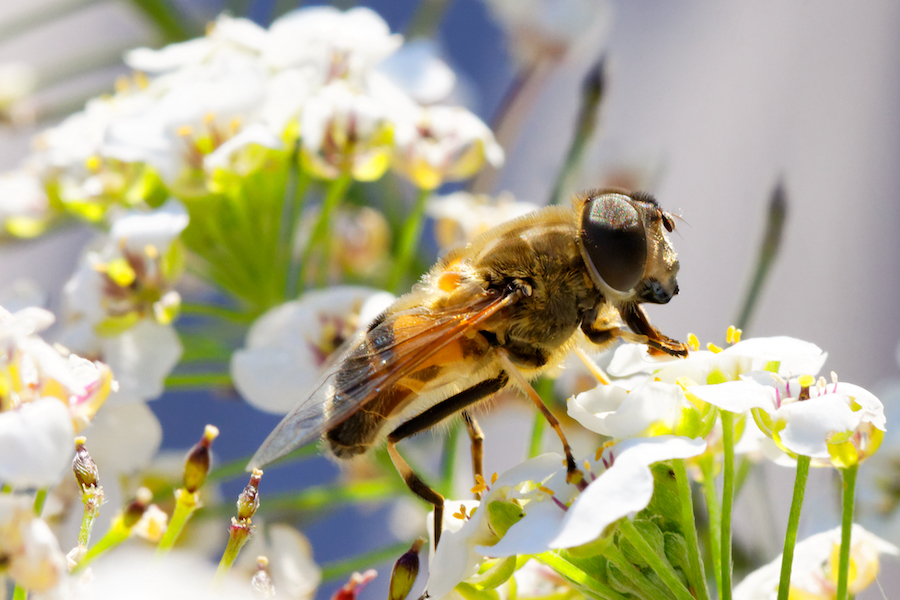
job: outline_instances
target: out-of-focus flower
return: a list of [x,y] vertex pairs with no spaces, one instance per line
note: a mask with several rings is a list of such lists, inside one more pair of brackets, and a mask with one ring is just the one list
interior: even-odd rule
[[607,0],[486,0],[491,12],[507,31],[512,53],[519,63],[527,66],[543,60],[559,60],[573,53],[596,52],[601,40],[606,37],[612,18],[612,3]]
[[330,255],[342,273],[354,276],[372,276],[384,268],[389,256],[391,237],[389,225],[382,213],[370,207],[347,207],[339,210],[335,216],[331,239],[332,247]]
[[182,347],[171,325],[179,310],[180,298],[173,288],[183,269],[183,249],[177,238],[189,220],[182,204],[172,200],[159,209],[148,213],[133,212],[117,220],[99,248],[87,252],[79,268],[64,289],[69,316],[61,340],[65,346],[90,356],[100,357],[114,368],[121,385],[116,399],[153,399],[162,392],[162,381],[180,358]]
[[251,405],[268,412],[285,413],[306,398],[313,383],[317,380],[328,357],[343,343],[387,307],[394,297],[389,293],[363,287],[343,286],[307,293],[299,300],[283,304],[262,315],[251,327],[248,333],[245,349],[236,351],[231,360],[231,373],[236,387]]
[[161,598],[203,600],[256,600],[248,578],[229,577],[219,586],[211,586],[215,573],[215,566],[206,559],[193,553],[175,551],[162,556],[154,556],[153,550],[137,547],[121,547],[100,557],[91,565],[91,577],[83,577],[78,574],[66,577],[56,597],[71,598],[90,598],[94,600],[116,600],[126,597],[136,600],[157,600]]
[[40,180],[33,174],[25,170],[17,170],[0,175],[0,229],[14,237],[29,238],[37,236],[44,232],[49,222],[53,216],[46,193]]
[[[812,536],[795,545],[790,586],[790,597],[806,600],[833,600],[836,595],[841,531],[840,527]],[[852,525],[848,593],[852,597],[861,592],[876,580],[880,567],[879,555],[883,554],[898,555],[898,548],[872,534],[859,525]],[[774,600],[778,595],[782,555],[773,561],[748,575],[734,590],[734,600]]]
[[303,600],[310,600],[315,594],[321,579],[321,570],[313,559],[311,547],[306,537],[296,529],[286,524],[274,524],[266,527],[260,527],[239,556],[233,572],[250,576],[257,570],[257,556],[264,556],[269,560],[267,569],[278,596]]
[[267,35],[266,30],[248,19],[232,17],[223,13],[209,27],[204,37],[168,45],[160,49],[139,48],[129,51],[125,56],[125,62],[133,69],[147,73],[163,73],[204,64],[228,54],[251,56],[257,56],[262,51]]
[[22,63],[7,62],[0,64],[0,123],[18,124],[24,122],[30,121],[34,110],[29,106],[28,97],[35,89],[37,82],[37,74],[34,68],[29,65]]
[[184,69],[154,81],[145,93],[154,96],[154,101],[140,111],[136,111],[111,123],[101,150],[101,154],[128,163],[146,163],[154,168],[174,193],[188,197],[206,194],[204,158],[240,132],[255,116],[256,111],[263,101],[268,76],[259,62],[239,55],[220,58],[208,63]]
[[501,223],[534,211],[539,208],[536,204],[516,201],[511,195],[503,194],[494,199],[484,195],[474,195],[464,192],[458,192],[444,196],[435,196],[430,199],[425,213],[435,220],[435,236],[440,247],[445,250],[463,245],[481,233]]
[[270,28],[262,54],[263,60],[276,69],[307,66],[312,67],[321,77],[321,85],[341,78],[358,86],[372,67],[396,51],[402,45],[402,36],[391,34],[389,27],[379,15],[367,8],[355,8],[345,12],[328,6],[306,8],[291,12],[275,21]]
[[[441,597],[459,583],[474,575],[485,556],[500,557],[540,553],[551,549],[575,547],[592,541],[601,536],[607,526],[628,514],[645,508],[651,499],[655,482],[648,466],[658,461],[696,456],[705,450],[705,440],[666,436],[649,439],[633,439],[605,448],[586,461],[586,487],[582,490],[566,481],[566,468],[559,468],[564,458],[555,454],[546,454],[518,465],[485,487],[481,503],[462,503],[460,511],[448,519],[447,515],[458,503],[451,501],[445,503],[445,524],[449,525],[442,535],[438,548],[431,558],[429,581],[425,589],[434,597]],[[451,519],[463,521],[461,525]]]
[[17,487],[46,486],[56,482],[67,466],[74,452],[73,435],[89,423],[114,386],[109,368],[102,363],[89,361],[74,355],[64,355],[35,335],[54,321],[52,314],[42,309],[30,308],[11,314],[0,308],[0,443],[2,455],[11,458],[0,463],[0,478]]
[[371,95],[358,92],[342,79],[326,86],[309,98],[300,116],[301,144],[301,161],[307,171],[317,177],[327,179],[334,179],[349,172],[358,181],[371,181],[380,178],[389,166],[393,133],[392,123],[388,120],[386,105]]
[[473,114],[461,107],[433,106],[419,109],[412,105],[404,111],[406,117],[396,119],[394,134],[394,168],[406,176],[419,188],[433,190],[446,181],[455,181],[471,177],[481,169],[485,162],[497,168],[503,164],[504,154],[489,128]]
[[55,588],[67,572],[65,558],[55,537],[46,523],[35,515],[30,498],[12,494],[1,494],[0,499],[0,563],[18,586],[33,592],[44,592]]

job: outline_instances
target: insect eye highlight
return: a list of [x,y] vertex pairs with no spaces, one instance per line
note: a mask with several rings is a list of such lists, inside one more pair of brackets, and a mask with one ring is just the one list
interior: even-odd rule
[[582,209],[580,244],[587,263],[595,277],[616,291],[625,292],[634,288],[642,279],[646,264],[648,253],[645,229],[642,216],[638,209],[627,196],[617,193],[608,193],[590,199]]

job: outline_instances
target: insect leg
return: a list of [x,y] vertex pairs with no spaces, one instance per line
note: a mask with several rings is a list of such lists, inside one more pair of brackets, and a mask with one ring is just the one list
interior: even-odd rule
[[[477,481],[479,475],[483,478],[483,446],[484,434],[474,417],[467,411],[463,411],[462,416],[466,425],[471,442],[471,451],[473,471],[473,475]],[[480,500],[481,496],[480,493],[475,493],[476,499]]]
[[414,435],[435,425],[450,416],[502,389],[509,381],[508,374],[501,372],[497,377],[483,381],[433,406],[419,415],[400,425],[387,436],[387,449],[393,463],[411,491],[434,506],[434,543],[436,548],[441,534],[444,497],[424,483],[397,451],[395,446],[401,440]]
[[647,344],[658,353],[684,357],[688,356],[688,347],[684,344],[661,334],[650,322],[646,314],[639,305],[633,304],[621,309],[620,313],[626,324],[635,332],[647,337]]
[[534,389],[508,357],[508,353],[502,349],[496,349],[498,358],[506,371],[514,380],[518,386],[535,404],[557,434],[561,440],[566,457],[567,475],[567,482],[580,485],[583,479],[583,475],[577,467],[569,444],[561,428],[558,420],[552,414]]

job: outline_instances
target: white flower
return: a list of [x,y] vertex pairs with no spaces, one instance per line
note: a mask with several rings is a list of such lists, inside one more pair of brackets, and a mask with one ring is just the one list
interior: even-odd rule
[[786,452],[793,456],[799,455],[811,457],[817,465],[833,464],[841,468],[860,462],[876,451],[883,437],[886,422],[882,403],[872,394],[858,386],[842,382],[825,383],[823,379],[817,384],[814,378],[809,376],[785,380],[770,372],[754,372],[742,376],[741,380],[706,386],[689,386],[688,391],[705,401],[736,412],[753,409],[754,417],[761,430]]
[[[70,429],[79,430],[89,423],[114,386],[109,368],[102,363],[89,361],[74,355],[62,353],[42,340],[36,333],[48,327],[54,320],[52,314],[42,309],[30,308],[10,314],[0,307],[0,414],[4,420],[4,442],[10,449],[27,440],[20,437],[27,429],[40,439],[50,439],[59,452],[51,455],[58,457],[64,443],[69,446],[66,455],[71,456],[72,435],[68,435],[65,441],[60,440]],[[42,399],[57,402],[68,415],[69,428],[61,429],[59,411],[54,408],[29,409],[24,413],[17,414],[23,407]],[[48,477],[47,472],[43,471],[37,477]],[[38,431],[40,427],[46,427],[42,435]],[[52,406],[46,402],[41,406]]]
[[389,166],[392,136],[392,125],[388,118],[386,106],[372,95],[360,93],[342,79],[323,88],[308,99],[300,117],[301,143],[301,158],[303,167],[318,178],[333,179],[349,171],[356,180],[371,181],[379,178]]
[[[841,541],[841,528],[811,536],[795,545],[791,575],[790,596],[812,600],[832,600],[836,594],[839,550]],[[875,580],[880,569],[879,554],[899,555],[898,548],[854,524],[851,531],[850,574],[848,584],[848,592],[851,597],[861,592]],[[751,573],[734,589],[734,600],[772,600],[777,599],[782,559],[780,555],[775,560]]]
[[43,233],[49,220],[52,216],[46,192],[41,181],[33,174],[25,170],[17,170],[0,175],[0,227],[13,236],[25,238],[33,237]]
[[406,43],[396,52],[380,63],[372,74],[373,77],[384,76],[408,94],[412,99],[421,104],[428,105],[446,100],[453,90],[456,83],[456,76],[450,67],[440,58],[438,49],[434,41],[421,38]]
[[693,351],[686,359],[649,356],[646,346],[637,344],[623,344],[617,348],[607,371],[614,376],[628,376],[637,373],[652,373],[654,377],[673,384],[679,377],[686,377],[698,384],[708,383],[711,375],[726,380],[737,380],[740,374],[752,371],[768,370],[786,377],[803,374],[817,374],[824,364],[827,354],[814,344],[793,338],[782,336],[766,338],[753,338],[741,341],[720,351]]
[[314,67],[320,75],[322,85],[340,77],[358,84],[372,67],[396,51],[402,43],[402,36],[392,35],[388,26],[379,15],[367,8],[354,8],[344,13],[332,7],[325,6],[299,9],[283,16],[272,23],[262,53],[263,59],[274,68],[279,69],[308,65]]
[[[480,504],[466,505],[467,515],[461,526],[446,517],[446,513],[454,509],[456,502],[445,502],[445,522],[451,527],[442,534],[439,545],[430,563],[430,576],[426,588],[431,596],[438,598],[449,592],[456,584],[474,575],[485,556],[500,557],[543,553],[547,550],[579,546],[597,539],[607,526],[621,518],[646,507],[653,493],[653,476],[648,465],[664,460],[695,456],[705,451],[706,441],[672,436],[662,436],[649,439],[632,439],[606,448],[597,456],[588,459],[587,485],[583,491],[568,483],[562,457],[555,454],[547,454],[525,462],[505,473],[489,486]],[[521,508],[521,516],[501,536],[495,529],[496,524],[490,516],[494,501]],[[472,514],[475,505],[479,508]]]
[[143,48],[139,48],[129,51],[125,56],[125,62],[133,69],[149,73],[158,73],[196,66],[213,60],[225,53],[245,54],[249,56],[258,55],[266,43],[267,31],[249,19],[232,17],[222,13],[204,37],[168,45],[158,50]]
[[315,594],[321,579],[321,570],[313,559],[310,543],[304,535],[290,525],[280,524],[258,527],[256,532],[242,551],[235,566],[235,570],[244,573],[248,579],[256,570],[258,556],[265,556],[268,560],[268,568],[277,596],[302,600],[310,600]]
[[20,102],[33,92],[37,82],[37,73],[33,67],[23,63],[8,62],[0,64],[0,115],[10,118],[16,106]]
[[306,293],[301,299],[280,305],[263,314],[251,327],[248,333],[245,349],[236,351],[231,360],[231,373],[236,387],[250,404],[262,410],[284,414],[308,396],[310,388],[318,378],[326,359],[344,341],[381,312],[395,298],[390,294],[369,288],[345,286]]
[[462,107],[432,106],[419,109],[415,108],[404,110],[405,115],[396,117],[394,130],[395,158],[394,167],[409,178],[418,188],[435,189],[445,181],[454,181],[469,178],[479,171],[486,161],[494,167],[502,166],[504,154],[490,129],[472,113]]
[[203,163],[204,157],[235,135],[254,118],[265,97],[267,74],[259,61],[239,55],[218,58],[209,63],[186,68],[155,80],[146,93],[157,97],[146,109],[116,120],[109,126],[101,154],[126,162],[147,163],[154,167],[168,185],[182,194],[192,195],[205,193]]
[[639,436],[658,435],[665,433],[695,437],[709,434],[709,427],[702,427],[701,419],[710,411],[705,411],[691,403],[680,386],[663,382],[647,381],[628,391],[616,385],[600,385],[571,399],[567,406],[568,414],[589,430],[617,439],[623,439]]
[[433,196],[428,202],[426,213],[435,220],[435,234],[439,245],[445,250],[465,244],[481,233],[501,223],[539,209],[536,204],[516,201],[511,195],[504,194],[494,199],[481,195],[474,195],[464,192],[457,192],[444,196]]
[[67,572],[65,558],[56,539],[47,524],[35,515],[30,497],[2,493],[0,497],[0,555],[3,561],[4,571],[9,574],[16,584],[31,592],[42,592],[54,589]]
[[43,488],[57,483],[71,463],[74,452],[74,429],[71,416],[65,404],[56,398],[46,397],[25,404],[14,410],[0,412],[0,456],[4,457],[0,464],[0,479],[18,489]]

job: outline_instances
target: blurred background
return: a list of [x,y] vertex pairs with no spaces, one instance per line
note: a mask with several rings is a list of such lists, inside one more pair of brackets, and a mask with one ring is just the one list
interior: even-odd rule
[[[814,3],[798,0],[716,4],[693,0],[674,3],[612,1],[606,23],[564,58],[545,68],[517,138],[507,145],[507,160],[491,191],[510,191],[518,200],[546,204],[574,133],[583,80],[591,67],[604,57],[604,84],[598,126],[566,194],[612,182],[629,182],[655,194],[663,207],[681,217],[672,240],[681,260],[680,293],[668,306],[650,308],[651,319],[664,333],[682,340],[691,331],[704,342],[724,343],[725,327],[735,322],[747,292],[766,225],[769,200],[780,181],[788,205],[780,250],[744,336],[789,335],[813,342],[830,353],[825,369],[875,392],[885,403],[890,425],[900,386],[898,363],[900,273],[897,236],[900,212],[900,4],[885,0]],[[36,90],[23,110],[37,119],[0,128],[0,170],[16,167],[35,132],[81,106],[87,98],[112,89],[115,78],[128,72],[119,59],[124,50],[143,45],[158,47],[180,35],[202,35],[204,24],[226,8],[265,24],[296,4],[279,1],[176,2],[179,27],[163,31],[138,8],[155,3],[87,0],[5,0],[0,6],[0,63],[22,63],[36,69]],[[449,0],[436,37],[445,58],[460,79],[469,108],[490,124],[517,75],[505,32],[480,0]],[[215,422],[223,432],[216,451],[227,460],[251,453],[278,419],[247,408],[238,398],[179,392],[150,403],[163,423],[165,448],[184,449],[195,441],[205,422]],[[25,276],[37,281],[53,307],[78,258],[78,249],[92,236],[87,229],[67,228],[37,240],[0,246],[0,289]],[[370,511],[345,511],[303,526],[320,561],[328,562],[379,546],[374,522],[390,523],[393,507],[375,506]],[[768,465],[737,510],[757,513],[770,527],[738,527],[747,545],[773,557],[778,554],[789,504],[792,472]],[[812,473],[799,537],[837,526],[837,481],[831,471]],[[496,443],[519,423],[531,423],[527,411],[510,410],[482,418],[487,432],[486,471],[500,471],[521,460]],[[284,468],[279,480],[263,481],[263,492],[331,479],[336,469],[325,460]],[[359,2],[379,12],[397,33],[406,31],[418,3],[411,0]],[[886,598],[900,587],[896,560],[881,572]],[[900,528],[883,522],[877,533],[900,545]],[[889,428],[881,456],[898,447],[897,437]],[[388,575],[382,570],[380,585],[370,597],[381,597]],[[222,493],[231,498],[244,484],[236,482]],[[876,588],[859,597],[882,597]]]

